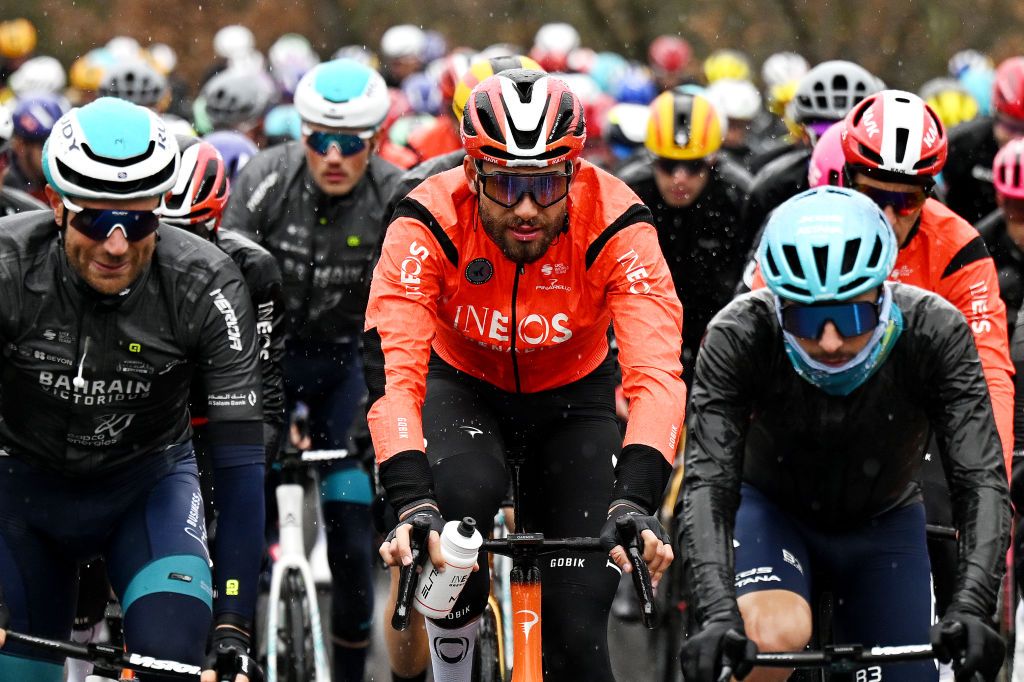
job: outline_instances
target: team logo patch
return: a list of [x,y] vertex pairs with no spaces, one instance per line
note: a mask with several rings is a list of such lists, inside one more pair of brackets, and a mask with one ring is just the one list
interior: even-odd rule
[[490,280],[493,275],[494,269],[492,263],[485,258],[476,258],[467,265],[465,272],[466,279],[473,284],[483,284]]

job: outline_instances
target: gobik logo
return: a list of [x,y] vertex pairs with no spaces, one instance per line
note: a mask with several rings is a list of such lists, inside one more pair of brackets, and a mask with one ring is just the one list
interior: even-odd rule
[[436,657],[448,664],[455,664],[460,662],[465,659],[469,651],[469,642],[467,638],[461,637],[435,637],[433,641],[433,647]]

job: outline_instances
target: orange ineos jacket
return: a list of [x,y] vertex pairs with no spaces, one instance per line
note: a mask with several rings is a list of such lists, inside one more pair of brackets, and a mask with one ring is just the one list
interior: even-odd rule
[[[995,419],[1004,453],[1004,459],[1009,473],[1013,444],[1013,365],[1010,358],[1005,304],[1001,299],[996,269],[982,238],[974,227],[943,204],[933,199],[928,199],[923,207],[920,221],[899,251],[897,260],[889,279],[935,292],[956,306],[965,316],[972,330],[988,386]],[[752,289],[765,286],[759,269],[754,275]]]
[[625,444],[651,445],[672,463],[683,418],[686,393],[680,366],[682,309],[659,246],[649,209],[620,181],[583,160],[572,183],[568,203],[567,227],[539,260],[521,266],[506,258],[480,225],[477,199],[460,167],[428,179],[400,203],[385,238],[381,257],[374,271],[366,318],[367,337],[379,336],[379,352],[369,343],[367,353],[383,352],[384,395],[374,395],[374,380],[368,367],[372,404],[367,417],[379,462],[406,450],[424,448],[421,414],[431,347],[447,364],[510,393],[531,393],[559,387],[586,376],[608,356],[608,324],[614,320],[625,394],[631,405]]

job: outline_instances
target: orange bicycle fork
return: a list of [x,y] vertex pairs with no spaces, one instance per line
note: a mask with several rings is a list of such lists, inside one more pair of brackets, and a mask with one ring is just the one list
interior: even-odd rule
[[513,649],[514,653],[512,682],[543,682],[541,616],[541,573],[536,561],[520,559],[512,568],[510,575],[511,600],[513,615]]

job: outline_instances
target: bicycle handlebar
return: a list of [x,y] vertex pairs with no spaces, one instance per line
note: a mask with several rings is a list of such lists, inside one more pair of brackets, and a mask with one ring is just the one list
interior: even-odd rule
[[125,669],[143,673],[158,673],[162,676],[193,682],[200,682],[201,667],[187,664],[128,653],[110,645],[92,643],[86,644],[46,639],[9,630],[6,633],[6,641],[16,643],[53,656],[78,659],[106,667]]
[[402,631],[406,630],[410,624],[412,599],[417,585],[418,568],[424,564],[428,556],[427,545],[430,529],[430,523],[424,518],[415,518],[411,521],[410,546],[413,561],[407,566],[403,566],[400,571],[400,578],[397,599],[391,622],[392,626],[395,630]]
[[[840,673],[850,672],[865,664],[888,664],[933,659],[935,655],[930,644],[915,645],[866,647],[857,644],[827,646],[820,650],[789,652],[759,653],[745,661],[757,667],[792,668],[821,668]],[[722,669],[718,682],[726,682],[732,677],[733,667],[726,665]]]

